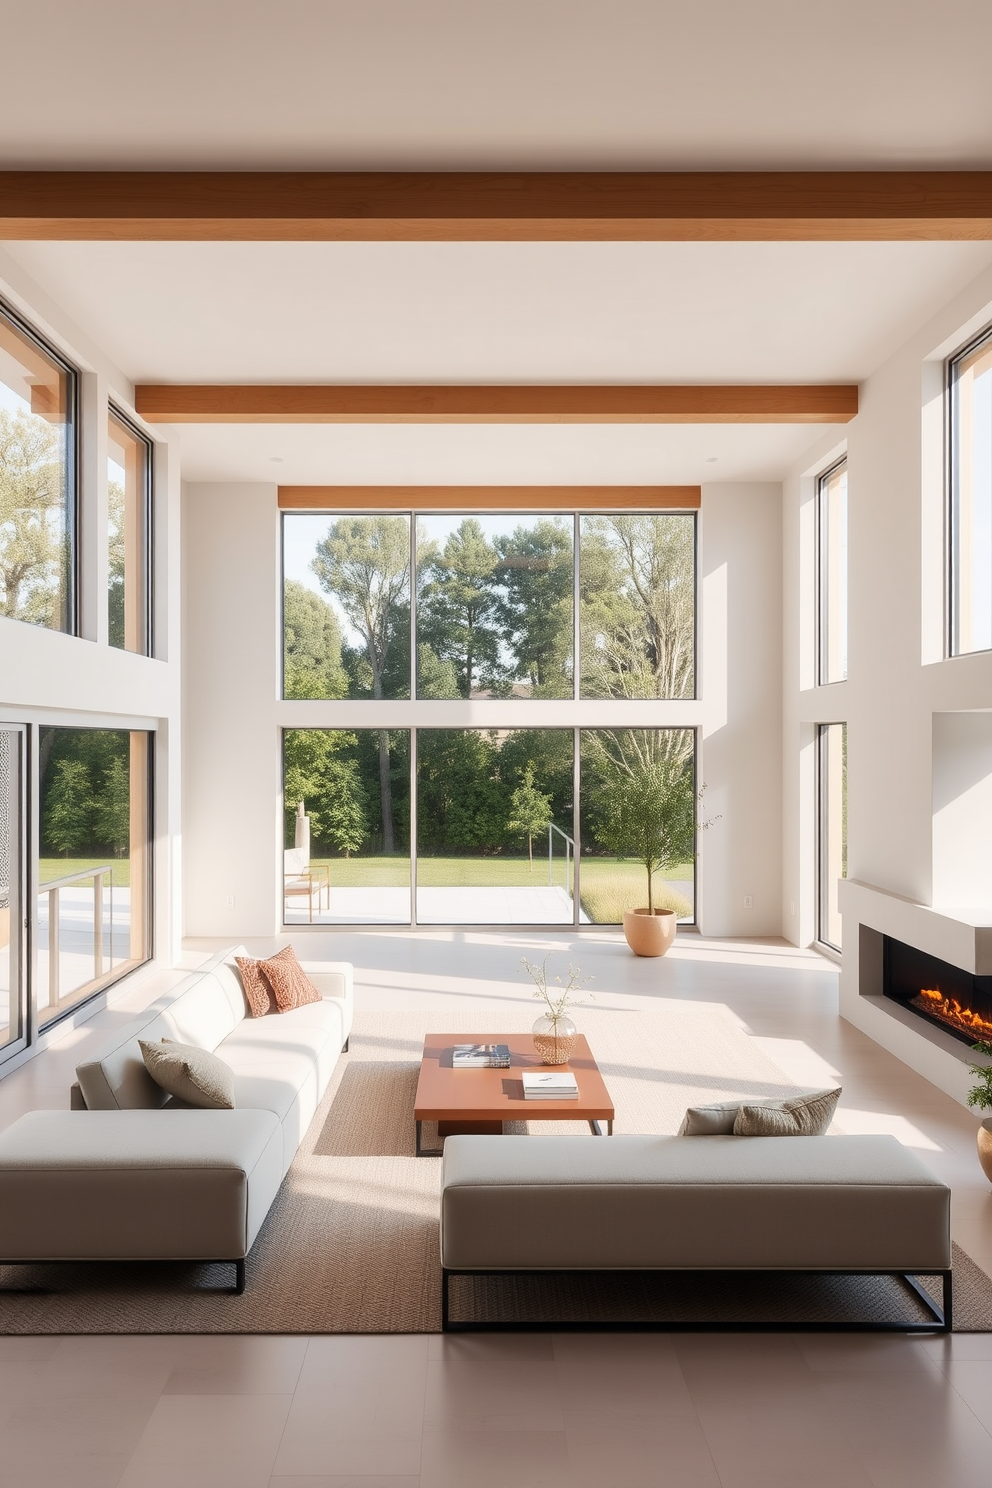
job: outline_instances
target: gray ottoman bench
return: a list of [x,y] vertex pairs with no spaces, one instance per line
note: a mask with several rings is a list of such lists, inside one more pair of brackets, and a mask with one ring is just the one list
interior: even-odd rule
[[[927,1303],[935,1321],[892,1326],[947,1331],[951,1328],[950,1190],[892,1136],[758,1138],[617,1136],[603,1142],[558,1137],[453,1136],[445,1142],[442,1176],[441,1249],[444,1330],[477,1326],[451,1320],[448,1283],[453,1275],[574,1271],[755,1270],[903,1275]],[[942,1277],[943,1307],[938,1309],[912,1279],[934,1273]]]
[[245,1109],[228,1111],[150,1110],[80,1112],[40,1111],[26,1114],[0,1135],[0,1263],[126,1260],[232,1261],[236,1269],[235,1292],[244,1291],[245,1258],[281,1183],[283,1163],[283,1134],[279,1120],[271,1111]]

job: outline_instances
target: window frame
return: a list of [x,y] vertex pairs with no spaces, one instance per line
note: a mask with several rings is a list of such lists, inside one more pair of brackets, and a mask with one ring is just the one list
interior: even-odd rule
[[[144,639],[144,648],[128,653],[150,658],[154,656],[154,566],[153,555],[154,533],[154,485],[155,441],[112,401],[108,399],[107,410],[108,425],[114,421],[131,437],[145,447],[144,473],[141,496],[141,509],[143,528],[141,574],[143,589],[142,620]],[[109,630],[108,641],[110,649],[128,651],[128,647],[118,647],[109,642]],[[109,570],[106,597],[109,617]],[[109,515],[108,511],[107,544],[109,549]]]
[[988,652],[992,645],[963,651],[960,644],[960,521],[957,496],[957,481],[961,462],[958,435],[959,394],[957,390],[961,375],[957,370],[962,362],[984,346],[992,347],[992,324],[986,326],[946,359],[944,380],[945,510],[945,564],[946,586],[945,623],[945,657],[951,658]]
[[[847,762],[847,722],[842,720],[816,724],[816,942],[838,955],[843,955],[843,948],[828,937],[830,881],[828,877],[829,837],[829,816],[828,773],[826,755],[830,728],[844,729],[843,743],[845,770]],[[842,859],[846,857],[847,849],[846,820],[846,800],[842,806],[843,816]]]
[[81,434],[80,421],[80,377],[78,369],[6,300],[0,297],[0,319],[5,319],[66,377],[66,418],[67,432],[65,440],[66,520],[66,537],[69,553],[66,569],[67,592],[64,599],[65,626],[54,629],[52,633],[80,637],[80,483],[79,479]]
[[[144,735],[145,740],[143,781],[146,835],[142,850],[144,855],[144,880],[141,909],[144,933],[144,953],[140,959],[127,959],[111,969],[85,996],[67,1004],[47,1018],[39,1004],[40,978],[38,966],[39,940],[38,901],[46,886],[39,881],[42,828],[41,777],[39,754],[43,729],[52,727],[61,731],[85,732],[104,731],[98,724],[76,722],[53,725],[32,725],[32,776],[29,798],[30,825],[28,863],[30,906],[28,919],[27,992],[28,1046],[50,1036],[53,1030],[102,998],[120,981],[155,959],[155,762],[157,730],[112,723],[105,725],[107,731]],[[134,860],[132,843],[129,861]]]
[[[829,558],[829,546],[825,538],[826,512],[825,492],[830,480],[849,465],[847,451],[817,475],[815,485],[815,605],[816,627],[815,645],[817,686],[832,686],[848,680],[849,669],[847,613],[844,617],[845,644],[843,676],[834,678],[827,677],[827,639],[829,628],[826,610],[828,589],[826,581]],[[845,608],[849,606],[849,548],[844,579]]]

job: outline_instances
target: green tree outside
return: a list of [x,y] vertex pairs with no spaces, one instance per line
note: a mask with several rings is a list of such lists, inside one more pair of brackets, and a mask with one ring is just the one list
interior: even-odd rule
[[538,791],[534,783],[534,762],[528,761],[521,784],[512,793],[510,799],[511,814],[507,824],[508,831],[527,835],[529,868],[533,872],[533,836],[547,827],[551,813],[551,796]]

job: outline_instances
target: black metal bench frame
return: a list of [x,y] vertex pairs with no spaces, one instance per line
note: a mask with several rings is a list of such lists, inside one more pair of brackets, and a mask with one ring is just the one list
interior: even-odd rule
[[[927,1309],[932,1320],[912,1322],[781,1322],[657,1321],[579,1322],[556,1319],[554,1323],[452,1321],[449,1289],[451,1277],[459,1276],[488,1277],[492,1276],[635,1275],[680,1274],[675,1268],[646,1269],[642,1271],[590,1270],[464,1269],[442,1267],[442,1332],[523,1331],[662,1331],[685,1332],[703,1331],[838,1332],[930,1332],[951,1333],[953,1324],[952,1273],[950,1269],[930,1270],[920,1273],[941,1278],[941,1306],[937,1304],[911,1273],[899,1270],[851,1269],[832,1271],[823,1269],[776,1271],[769,1267],[769,1273],[793,1276],[861,1275],[900,1277]],[[754,1274],[754,1268],[711,1268],[717,1275]]]

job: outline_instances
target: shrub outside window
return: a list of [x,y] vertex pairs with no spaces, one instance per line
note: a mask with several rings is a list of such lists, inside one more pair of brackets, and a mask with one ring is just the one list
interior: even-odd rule
[[76,373],[15,316],[0,307],[0,615],[65,633],[75,631],[75,532],[76,482],[75,437],[77,386]]

